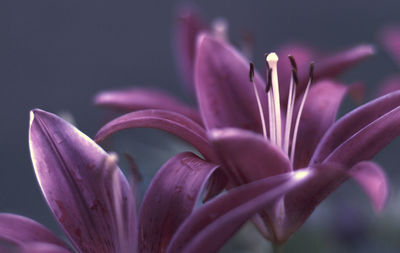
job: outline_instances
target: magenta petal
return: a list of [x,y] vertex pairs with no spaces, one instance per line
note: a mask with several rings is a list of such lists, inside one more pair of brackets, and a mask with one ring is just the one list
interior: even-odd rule
[[213,155],[204,130],[201,126],[183,115],[169,111],[159,110],[142,110],[144,111],[131,112],[115,119],[108,123],[100,129],[96,135],[95,140],[98,142],[119,131],[131,128],[154,128],[162,130],[177,136],[191,144],[200,151],[199,152],[207,158],[212,160]]
[[134,210],[135,200],[126,180],[115,163],[115,158],[111,157],[94,142],[81,132],[67,122],[52,114],[39,110],[32,110],[31,115],[31,122],[29,131],[30,151],[36,175],[43,193],[52,211],[73,243],[82,252],[122,252],[125,248],[133,245],[132,241],[126,239],[134,236],[135,217]]
[[292,170],[288,157],[278,148],[261,135],[249,131],[233,128],[226,128],[224,129],[213,130],[210,135],[210,140],[218,158],[221,164],[226,173],[236,185],[245,184],[260,179],[287,172]]
[[357,163],[364,160],[370,160],[382,149],[387,145],[396,137],[400,134],[400,107],[397,107],[369,124],[349,138],[334,150],[325,160],[326,161],[340,163],[350,167],[354,166]]
[[124,89],[108,91],[104,91],[97,94],[94,100],[96,105],[108,107],[129,112],[133,111],[149,109],[161,109],[176,112],[184,115],[202,125],[202,122],[199,113],[196,109],[182,103],[173,97],[165,93],[156,90],[136,88],[127,88],[129,89]]
[[389,54],[390,54],[394,57],[398,64],[400,64],[400,28],[398,27],[388,27],[382,32],[381,36],[381,40]]
[[[240,55],[238,51],[225,42],[217,39],[207,34],[202,34],[198,40],[197,56],[195,66],[195,81],[197,96],[201,113],[207,129],[229,127],[234,127],[253,130],[261,133],[261,122],[253,87],[249,80],[249,62]],[[265,85],[258,74],[255,74],[255,81],[264,108],[267,108],[267,96],[265,96]]]
[[207,180],[213,172],[218,166],[204,161],[192,153],[187,152],[179,154],[170,159],[157,173],[147,191],[142,204],[139,217],[139,252],[164,252],[172,236],[181,224],[191,213]]
[[313,156],[311,159],[310,164],[322,162],[329,154],[341,144],[353,135],[372,122],[400,105],[400,91],[398,91],[376,99],[362,106],[361,106],[347,114],[335,123],[332,126],[326,133],[319,143]]
[[367,161],[365,161],[357,164],[348,172],[353,178],[363,189],[369,197],[373,205],[374,209],[378,212],[382,210],[386,202],[388,196],[389,188],[388,190],[389,185],[385,174],[383,170],[380,166],[375,163]]
[[275,201],[296,187],[302,182],[306,182],[309,175],[305,175],[301,180],[298,176],[303,172],[296,173],[288,173],[255,181],[251,183],[235,188],[223,195],[208,202],[197,210],[190,216],[186,220],[179,229],[173,238],[169,247],[166,253],[185,252],[207,252],[212,253],[217,251],[246,221],[263,208],[274,205]]
[[196,51],[196,39],[200,32],[207,29],[207,25],[201,18],[194,8],[188,6],[178,11],[178,19],[176,22],[176,28],[174,40],[176,53],[177,55],[178,65],[181,75],[190,91],[194,91],[194,82],[193,73]]
[[306,167],[314,151],[320,140],[327,130],[333,123],[335,121],[338,109],[347,90],[348,87],[329,80],[319,82],[310,88],[309,94],[308,94],[301,118],[296,146],[295,157],[295,163],[294,168],[299,168]]
[[40,242],[50,244],[57,245],[65,249],[69,249],[68,248],[65,243],[59,239],[51,232],[46,228],[40,224],[28,218],[21,216],[12,214],[4,213],[0,213],[0,238],[6,238],[10,240],[20,244]]

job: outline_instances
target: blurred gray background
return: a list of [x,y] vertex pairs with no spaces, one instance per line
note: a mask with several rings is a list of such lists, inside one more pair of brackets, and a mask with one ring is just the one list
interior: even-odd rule
[[[190,1],[155,0],[141,1],[134,0],[110,1],[1,0],[0,5],[0,144],[0,211],[17,213],[31,217],[60,233],[42,197],[33,173],[28,150],[28,130],[29,110],[38,107],[55,113],[67,111],[73,114],[79,128],[90,136],[105,122],[105,111],[92,105],[93,95],[102,90],[134,85],[160,88],[173,94],[188,102],[192,101],[185,93],[175,67],[175,60],[172,48],[172,29],[177,7]],[[194,1],[209,21],[217,17],[226,17],[229,22],[231,36],[237,43],[242,30],[251,31],[255,37],[255,62],[261,67],[264,53],[278,48],[284,42],[297,41],[327,51],[334,51],[361,43],[372,43],[377,45],[377,55],[346,74],[343,79],[347,81],[362,81],[368,85],[370,97],[379,83],[389,74],[400,71],[388,54],[381,50],[377,37],[380,30],[387,24],[400,24],[400,0],[367,1],[363,0],[330,1],[326,0],[292,1],[276,1],[204,0]],[[388,208],[379,216],[374,215],[366,199],[353,184],[347,184],[318,209],[307,224],[289,242],[286,252],[339,252],[399,252],[400,245],[396,240],[400,233],[400,207],[398,170],[400,162],[398,153],[400,142],[398,140],[376,158],[387,169],[392,185],[392,193]],[[138,130],[117,138],[119,152],[128,150],[137,160],[144,173],[150,175],[170,156],[187,148],[184,144],[156,131]],[[236,238],[224,252],[233,252],[232,247],[241,252],[257,252],[255,248],[267,253],[268,243],[254,244],[253,232],[241,232],[251,238]],[[342,228],[340,224],[350,225]]]

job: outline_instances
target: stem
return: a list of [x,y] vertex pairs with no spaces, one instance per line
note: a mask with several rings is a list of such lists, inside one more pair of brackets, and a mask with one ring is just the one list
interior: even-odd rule
[[272,243],[272,249],[273,251],[271,252],[276,253],[284,253],[284,244],[280,244]]

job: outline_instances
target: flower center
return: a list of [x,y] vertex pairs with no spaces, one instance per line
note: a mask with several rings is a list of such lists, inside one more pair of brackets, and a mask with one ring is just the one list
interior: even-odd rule
[[313,72],[314,66],[312,62],[310,66],[309,80],[299,105],[297,114],[295,118],[296,93],[296,89],[299,83],[297,73],[297,65],[294,57],[289,55],[289,59],[292,67],[287,106],[286,111],[286,123],[283,130],[281,104],[279,92],[279,87],[277,67],[277,63],[279,59],[275,52],[270,54],[266,55],[267,75],[266,90],[268,102],[268,113],[269,117],[268,122],[268,129],[267,129],[262,106],[258,92],[254,80],[254,64],[250,62],[250,70],[249,74],[251,83],[252,83],[259,111],[262,127],[264,137],[267,138],[274,144],[283,150],[288,156],[293,165],[298,130],[301,116],[311,83],[313,79]]

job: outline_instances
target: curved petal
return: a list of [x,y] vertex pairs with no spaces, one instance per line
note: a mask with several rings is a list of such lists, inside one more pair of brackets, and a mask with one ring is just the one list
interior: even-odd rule
[[50,244],[57,245],[61,247],[65,250],[69,248],[65,243],[58,238],[51,232],[46,228],[40,224],[28,218],[21,216],[13,214],[5,213],[0,213],[0,237],[8,239],[20,244],[40,242]]
[[[237,50],[232,47],[226,42],[219,40],[208,34],[201,34],[198,39],[197,54],[195,66],[195,83],[197,96],[202,117],[205,125],[207,129],[229,127],[236,127],[261,132],[261,122],[257,103],[252,85],[249,80],[249,62],[241,56]],[[263,108],[267,108],[267,99],[265,95],[263,80],[256,74],[254,79],[258,90]],[[268,118],[266,114],[265,118]]]
[[278,148],[261,135],[249,131],[233,128],[227,128],[210,131],[210,141],[220,162],[223,166],[222,168],[231,179],[232,183],[239,185],[248,183],[260,179],[291,171],[292,169],[287,156]]
[[342,143],[366,126],[386,113],[392,110],[400,105],[400,90],[374,100],[352,111],[344,116],[331,126],[325,134],[318,145],[310,162],[310,164],[319,163],[323,161],[330,153]]
[[372,159],[377,153],[387,145],[396,137],[400,134],[400,106],[385,114],[362,129],[356,133],[336,148],[324,161],[333,162],[344,164],[350,168],[360,161]]
[[186,6],[178,11],[178,18],[175,25],[176,26],[175,31],[174,41],[176,54],[177,54],[178,66],[182,77],[190,91],[194,92],[194,82],[193,73],[196,51],[196,40],[201,31],[207,30],[207,25],[202,19],[199,14],[194,8],[190,6]]
[[357,164],[349,170],[349,173],[352,177],[363,189],[370,199],[373,205],[374,209],[378,212],[382,210],[387,200],[389,191],[389,187],[387,178],[382,168],[377,164],[369,161],[365,161]]
[[83,252],[123,252],[128,247],[133,247],[133,241],[126,239],[135,236],[134,231],[135,221],[134,208],[135,202],[128,183],[116,165],[116,158],[107,154],[94,142],[70,124],[53,114],[36,109],[31,112],[31,122],[29,132],[29,139],[31,155],[36,175],[43,193],[53,213],[75,246]]
[[306,167],[314,151],[320,140],[327,130],[334,122],[341,102],[347,91],[347,87],[343,85],[330,80],[324,80],[326,81],[321,81],[311,87],[304,106],[299,127],[296,144],[294,168],[299,168]]
[[156,174],[149,187],[142,203],[139,218],[138,239],[139,237],[139,251],[144,253],[146,252],[153,253],[165,251],[171,238],[181,224],[192,212],[194,207],[207,180],[213,172],[218,166],[204,161],[192,153],[187,152],[179,154],[170,159]]
[[196,123],[183,115],[177,113],[161,110],[142,110],[144,111],[131,112],[115,119],[108,123],[99,130],[95,137],[96,142],[102,141],[109,136],[121,130],[132,128],[154,128],[162,130],[172,134],[186,141],[198,149],[200,153],[208,159],[212,160],[213,155],[210,148],[204,129]]
[[400,63],[400,28],[398,27],[392,26],[384,29],[380,37],[383,44],[390,55],[396,60],[399,65]]
[[225,194],[206,203],[186,219],[173,238],[168,248],[167,253],[185,252],[208,252],[212,253],[217,251],[246,221],[259,211],[267,206],[273,205],[276,200],[293,190],[302,182],[307,182],[309,175],[306,175],[300,179],[297,176],[303,172],[300,172],[288,173],[255,181],[251,183],[234,188]]
[[149,109],[161,109],[179,113],[184,115],[189,118],[202,125],[202,121],[199,113],[196,109],[182,103],[175,98],[163,92],[151,89],[135,88],[129,88],[127,89],[123,89],[107,91],[102,91],[96,95],[94,101],[96,105],[126,111],[133,111]]
[[64,248],[57,246],[53,244],[41,243],[31,243],[27,244],[24,244],[20,253],[70,253],[70,251],[69,251]]
[[[370,45],[359,45],[354,47],[331,55],[320,60],[316,62],[315,67],[314,76],[314,80],[325,78],[333,78],[337,76],[358,63],[367,58],[371,56],[375,53],[374,47]],[[303,66],[303,71],[299,71],[299,85],[297,94],[300,96],[305,89],[308,82],[309,76],[309,72],[305,70],[309,66]]]

